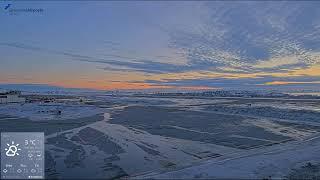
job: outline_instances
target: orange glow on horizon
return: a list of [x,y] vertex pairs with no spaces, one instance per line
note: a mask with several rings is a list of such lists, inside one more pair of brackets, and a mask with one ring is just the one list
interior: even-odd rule
[[264,85],[282,85],[297,84],[320,84],[320,81],[304,82],[296,82],[290,81],[292,82],[288,81],[290,82],[286,81],[274,81],[270,82],[264,83]]
[[87,83],[74,84],[68,83],[55,83],[51,85],[66,87],[64,88],[83,88],[99,90],[135,90],[156,89],[171,89],[190,90],[210,90],[219,89],[219,88],[204,86],[177,86],[159,85],[150,83],[136,82],[114,82],[96,83],[92,83]]
[[[170,89],[193,90],[206,90],[219,89],[219,87],[199,86],[186,86],[162,85],[155,83],[145,83],[142,81],[150,80],[162,82],[168,82],[176,80],[192,80],[196,81],[199,79],[245,79],[262,78],[270,76],[278,78],[285,77],[320,77],[320,64],[314,64],[314,65],[304,68],[290,70],[283,72],[267,72],[245,73],[225,73],[210,71],[190,71],[175,73],[147,74],[136,72],[112,72],[97,74],[93,74],[78,72],[78,74],[66,72],[40,72],[34,75],[26,74],[16,74],[10,75],[0,73],[0,83],[19,84],[43,84],[66,87],[67,88],[83,88],[101,90],[132,90],[155,89]],[[318,82],[293,82],[275,81],[273,82],[269,82],[260,85],[273,85],[296,84],[303,84],[320,83]]]

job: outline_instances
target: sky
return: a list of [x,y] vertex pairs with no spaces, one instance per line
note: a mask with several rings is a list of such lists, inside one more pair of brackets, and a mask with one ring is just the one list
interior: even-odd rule
[[[144,89],[185,89],[192,90],[241,89],[245,90],[260,89],[267,89],[287,91],[294,90],[320,90],[320,2],[312,1],[305,2],[245,1],[238,2],[234,1],[177,1],[173,2],[149,1],[49,1],[0,1],[0,20],[1,24],[0,43],[0,84],[40,84],[74,88],[86,88],[103,90]],[[40,12],[20,11],[27,8],[44,10]]]

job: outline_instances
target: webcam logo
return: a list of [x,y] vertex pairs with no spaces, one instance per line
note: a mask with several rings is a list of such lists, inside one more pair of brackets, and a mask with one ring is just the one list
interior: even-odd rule
[[7,4],[4,9],[7,10],[11,5],[12,4]]

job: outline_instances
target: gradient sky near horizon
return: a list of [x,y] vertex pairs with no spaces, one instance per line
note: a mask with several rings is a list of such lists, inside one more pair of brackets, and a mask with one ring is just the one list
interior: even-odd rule
[[[198,2],[186,1],[169,2],[151,1],[120,2],[102,1],[47,1],[43,2],[31,1],[1,1],[0,16],[1,27],[0,40],[0,84],[43,84],[76,88],[89,88],[106,90],[127,89],[240,89],[320,90],[320,2],[312,1],[276,2],[272,1],[260,2],[254,1],[244,2],[202,1]],[[11,15],[9,10],[22,8],[41,8],[45,10],[41,13],[20,12]],[[9,8],[5,9],[6,4],[12,4]]]

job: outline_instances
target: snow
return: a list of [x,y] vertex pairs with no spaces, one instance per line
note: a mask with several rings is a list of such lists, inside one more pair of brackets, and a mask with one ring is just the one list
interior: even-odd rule
[[[94,106],[82,105],[69,105],[61,103],[26,103],[24,104],[4,104],[0,106],[0,114],[2,114],[22,118],[27,118],[34,121],[59,120],[74,119],[92,116],[103,112],[100,109]],[[61,110],[61,114],[57,113]]]
[[189,167],[175,171],[165,173],[161,172],[154,172],[140,176],[133,177],[139,179],[143,178],[162,179],[168,179],[175,178],[173,179],[198,178],[230,178],[243,179],[241,178],[259,179],[271,177],[274,178],[283,178],[287,176],[293,168],[294,168],[308,162],[320,162],[320,158],[319,154],[320,148],[320,138],[318,133],[317,136],[311,137],[310,139],[303,141],[295,141],[290,143],[272,146],[267,148],[250,150],[251,151],[229,156],[225,156],[220,159],[212,160],[205,162],[200,165]]
[[[167,165],[171,164],[178,165],[189,165],[201,161],[193,154],[201,154],[201,152],[206,152],[210,151],[217,154],[232,153],[240,152],[241,150],[222,146],[192,141],[166,137],[150,134],[144,131],[126,127],[121,125],[108,123],[110,117],[109,113],[104,113],[104,121],[100,121],[77,128],[61,132],[59,134],[66,134],[65,137],[69,140],[73,137],[78,135],[80,131],[86,128],[91,128],[105,134],[99,138],[99,142],[105,139],[109,139],[121,147],[124,151],[123,153],[117,154],[120,160],[111,162],[123,169],[127,173],[132,176],[157,169],[168,170]],[[82,169],[78,168],[67,168],[64,162],[65,156],[71,152],[66,149],[63,149],[65,153],[58,154],[61,158],[55,161],[59,164],[57,167],[59,172],[63,172],[67,175],[72,173],[76,169],[87,173],[86,174],[92,174],[102,168],[101,167],[102,160],[110,156],[110,155],[98,150],[93,146],[84,145],[73,141],[76,145],[81,146],[90,157],[83,160],[84,164],[90,164],[90,168]],[[54,151],[57,147],[51,145],[46,149],[55,154]],[[143,146],[158,154],[153,154],[142,148]],[[46,140],[56,136],[57,134],[46,136]],[[97,154],[89,154],[92,150],[96,150]],[[93,159],[97,159],[96,163],[88,162]],[[114,148],[110,146],[108,149]]]
[[245,120],[248,122],[258,127],[264,128],[266,130],[271,132],[275,134],[281,135],[293,138],[297,140],[302,140],[317,132],[315,130],[307,129],[299,129],[301,130],[288,126],[284,126],[278,123],[272,122],[274,121],[266,120],[265,119],[263,120],[256,121],[250,120]]
[[[56,164],[54,168],[64,178],[90,177],[111,178],[123,175],[119,168],[128,174],[130,178],[180,179],[201,178],[250,178],[259,179],[271,177],[276,178],[282,178],[289,174],[292,169],[308,162],[320,162],[320,157],[318,153],[320,149],[319,126],[319,113],[309,107],[317,108],[317,102],[313,101],[294,103],[285,103],[274,100],[267,101],[254,99],[201,99],[129,97],[117,98],[101,96],[93,99],[91,105],[86,105],[61,99],[61,103],[40,103],[8,104],[0,105],[0,114],[4,115],[3,120],[10,120],[14,122],[20,118],[27,118],[34,121],[46,121],[76,119],[104,113],[104,119],[52,133],[46,136],[47,143],[46,149],[52,156]],[[256,146],[252,148],[242,149],[229,143],[221,144],[217,142],[196,141],[191,138],[179,139],[177,133],[200,135],[217,139],[219,134],[226,133],[226,136],[222,135],[224,141],[247,143],[248,147],[252,141],[264,141],[261,146]],[[159,127],[164,133],[167,129],[174,130],[176,134],[165,133],[161,134],[154,133],[147,128],[148,123],[154,125],[161,120]],[[152,116],[153,121],[140,121],[145,116]],[[122,149],[121,153],[110,153],[112,149]],[[78,162],[86,166],[69,166]],[[133,113],[125,117],[128,109]],[[123,123],[129,120],[136,123]],[[181,118],[185,119],[183,123],[179,123]],[[185,126],[188,121],[191,126]],[[90,134],[86,129],[96,134]],[[68,146],[63,147],[65,141]],[[170,116],[164,116],[171,112]],[[151,115],[144,112],[151,112]]]

